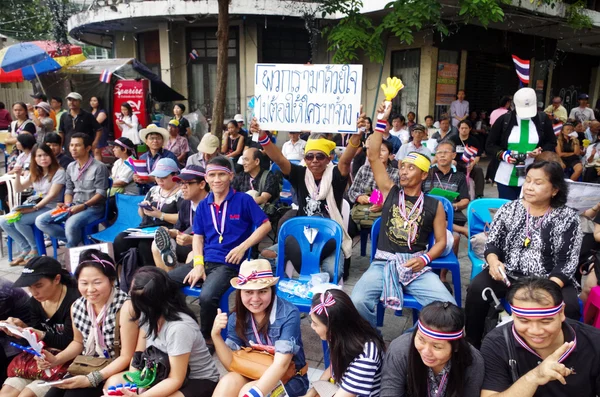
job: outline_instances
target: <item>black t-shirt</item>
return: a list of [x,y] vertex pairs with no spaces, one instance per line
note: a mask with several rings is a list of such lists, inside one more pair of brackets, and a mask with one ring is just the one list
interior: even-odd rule
[[70,310],[71,306],[80,296],[78,289],[74,286],[69,286],[63,300],[58,309],[51,318],[48,318],[40,302],[31,297],[29,303],[31,310],[31,321],[28,325],[38,330],[47,332],[43,340],[46,346],[62,350],[66,348],[73,339],[73,333],[72,320]]
[[[545,385],[538,387],[534,397],[594,397],[600,394],[600,330],[590,326],[567,318],[562,327],[565,337],[565,342],[574,340],[574,332],[576,336],[576,346],[573,352],[562,362],[566,367],[575,369],[575,373],[565,378],[567,384],[563,385],[557,381],[551,381]],[[493,330],[487,335],[482,344],[481,353],[485,362],[485,375],[482,389],[498,392],[502,392],[508,389],[513,383],[508,363],[509,359],[503,329],[508,328],[510,341],[514,346],[518,368],[519,377],[523,376],[537,366],[542,360],[522,347],[515,339],[511,330],[512,322]]]
[[74,118],[69,111],[66,112],[62,115],[60,120],[59,131],[64,134],[64,147],[66,152],[68,153],[71,136],[78,131],[89,135],[92,141],[95,139],[97,131],[103,129],[97,121],[95,117],[90,113],[82,109],[81,109],[79,114]]
[[[396,184],[390,190],[383,205],[381,222],[377,248],[388,253],[412,253],[425,250],[429,241],[429,237],[433,230],[433,222],[437,211],[439,200],[428,196],[424,196],[424,202],[422,214],[417,218],[418,230],[415,242],[411,244],[411,248],[409,250],[407,242],[408,229],[404,228],[405,220],[400,216],[399,197],[401,190]],[[406,196],[406,213],[409,214],[418,197]],[[416,212],[411,219],[416,218]]]
[[3,278],[0,278],[0,320],[4,320],[9,317],[20,318],[24,323],[29,323],[31,314],[29,307],[29,295],[21,288],[13,288],[13,282]]
[[179,121],[179,135],[183,136],[187,136],[187,129],[191,127],[190,126],[189,122],[186,118],[182,116],[181,119],[177,120]]
[[450,137],[449,140],[453,142],[456,146],[456,153],[455,158],[457,170],[466,173],[466,163],[462,160],[463,153],[465,150],[465,145],[475,149],[477,153],[473,157],[473,158],[481,155],[481,147],[479,139],[470,134],[467,140],[461,140],[460,136],[457,134]]
[[59,161],[60,166],[66,170],[68,165],[75,160],[68,155],[64,153],[60,153],[58,157],[57,158],[58,163]]
[[29,119],[20,124],[20,127],[17,127],[17,121],[13,121],[11,124],[11,132],[19,134],[19,133],[28,132],[33,135],[35,135],[36,131],[36,127],[32,120],[29,120]]
[[193,234],[192,228],[193,222],[195,215],[195,211],[192,211],[192,204],[191,200],[180,199],[177,203],[178,205],[178,213],[179,213],[177,222],[173,228],[183,233],[188,234]]
[[[290,174],[284,177],[289,180],[297,195],[299,208],[297,216],[314,216],[330,217],[326,207],[327,205],[326,200],[319,200],[319,206],[309,204],[309,200],[310,196],[305,183],[305,176],[307,168],[299,165],[291,164],[291,169]],[[332,185],[335,201],[340,211],[342,206],[342,200],[345,189],[348,182],[348,176],[342,176],[337,166],[333,168]],[[321,181],[315,181],[318,187]]]
[[[437,167],[435,166],[430,169],[428,177],[422,184],[422,189],[425,193],[429,193],[432,189],[437,188],[460,193],[454,201],[454,202],[458,202],[464,199],[470,199],[465,173],[450,170],[446,175]],[[466,223],[467,219],[463,213],[455,210],[454,213],[454,223],[462,227]]]

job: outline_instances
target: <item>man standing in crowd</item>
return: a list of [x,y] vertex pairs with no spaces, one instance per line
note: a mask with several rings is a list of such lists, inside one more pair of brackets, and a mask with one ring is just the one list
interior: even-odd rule
[[[48,103],[47,102],[47,97],[45,94],[41,93],[37,93],[37,94],[30,95],[34,100],[34,104],[33,108],[34,108],[42,102]],[[53,125],[57,127],[59,120],[56,113],[53,109],[51,109],[48,116],[53,121]],[[36,117],[39,117],[38,113],[37,115],[37,110],[34,109],[32,112]],[[32,118],[33,119],[34,118],[30,116],[30,118]]]
[[600,393],[600,330],[577,321],[565,318],[563,296],[560,286],[551,280],[540,278],[523,278],[515,283],[508,291],[507,299],[511,307],[513,321],[492,330],[484,339],[481,351],[485,364],[485,376],[480,397],[491,397],[516,396],[523,397],[546,396],[558,396],[597,397]]
[[300,139],[300,131],[290,131],[289,134],[289,140],[283,144],[282,148],[282,152],[285,157],[289,160],[301,161],[304,156],[304,149],[306,145],[306,141]]
[[276,200],[279,196],[279,183],[273,174],[269,170],[261,169],[261,157],[264,155],[255,148],[247,148],[244,152],[241,158],[243,168],[243,172],[236,175],[232,183],[233,189],[237,191],[251,194],[257,204],[262,207],[267,203]]
[[62,115],[67,112],[66,111],[63,107],[63,102],[62,98],[58,97],[52,97],[50,101],[50,104],[52,108],[56,115],[56,132],[59,132],[60,122]]
[[57,160],[62,168],[66,170],[69,164],[74,161],[68,154],[64,153],[63,149],[62,140],[61,136],[57,133],[50,133],[45,136],[44,144],[45,142],[51,149]]
[[465,100],[465,91],[462,89],[460,89],[457,94],[457,99],[451,103],[450,110],[450,114],[452,118],[452,126],[457,127],[459,122],[468,118],[469,114],[469,102]]
[[410,142],[404,143],[396,155],[395,159],[399,161],[405,158],[408,153],[413,152],[417,152],[422,154],[430,158],[432,155],[431,150],[422,144],[422,140],[427,140],[427,130],[423,125],[419,124],[414,124],[411,134],[414,139]]
[[399,114],[394,114],[396,115],[392,115],[392,129],[388,132],[392,135],[400,139],[401,144],[404,145],[409,142],[410,135],[408,130],[406,127],[406,121],[405,117]]
[[169,272],[169,276],[177,282],[193,286],[201,284],[202,288],[199,300],[200,304],[201,331],[208,344],[212,344],[210,334],[221,296],[226,292],[230,285],[229,280],[238,275],[239,266],[246,257],[249,249],[263,240],[271,229],[271,224],[264,213],[249,195],[234,191],[230,186],[233,179],[233,171],[230,161],[222,155],[209,161],[206,170],[206,179],[211,191],[207,198],[201,201],[197,208],[193,226],[193,264],[187,264]]
[[73,134],[78,133],[86,133],[90,138],[91,145],[93,151],[97,146],[98,142],[102,134],[102,127],[91,113],[86,111],[81,108],[82,96],[76,92],[71,92],[67,97],[69,112],[63,114],[59,124],[59,133],[62,137],[65,151],[70,150],[70,141]]
[[512,98],[509,96],[506,96],[502,97],[499,103],[499,107],[493,111],[492,112],[490,116],[490,126],[493,126],[496,120],[501,116],[510,111],[511,106],[512,102]]
[[75,161],[66,168],[66,185],[64,199],[64,203],[58,203],[57,208],[68,209],[69,214],[64,226],[54,223],[51,210],[39,216],[36,220],[36,226],[42,231],[52,237],[67,241],[67,248],[77,247],[83,240],[82,230],[89,222],[101,218],[105,210],[105,202],[107,193],[109,172],[106,166],[90,155],[92,145],[90,136],[84,133],[78,132],[70,136],[70,152]]
[[582,93],[578,97],[579,106],[572,109],[568,118],[577,120],[587,125],[586,122],[596,120],[593,109],[591,109],[588,105],[589,98],[588,94]]
[[188,263],[192,261],[192,249],[193,235],[192,226],[198,204],[207,197],[210,190],[208,185],[205,180],[205,172],[204,168],[194,165],[190,165],[185,167],[178,176],[173,177],[173,180],[181,183],[181,188],[183,200],[178,210],[178,218],[177,222],[171,230],[164,227],[157,229],[152,247],[152,252],[155,265],[168,272],[173,269],[175,265],[182,263]]
[[552,98],[552,103],[544,111],[548,116],[551,121],[555,124],[562,123],[566,123],[567,119],[567,111],[562,105],[562,99],[559,95]]
[[[368,142],[367,155],[375,177],[376,183],[384,198],[377,248],[374,260],[352,290],[352,300],[360,315],[376,327],[376,308],[381,299],[386,306],[398,308],[403,306],[403,291],[412,294],[418,302],[424,306],[434,301],[456,302],[438,277],[427,265],[442,254],[446,246],[446,217],[442,204],[434,198],[424,195],[420,186],[429,174],[430,162],[427,157],[418,153],[409,153],[400,165],[400,189],[388,175],[378,153],[382,142],[382,134],[385,129],[385,120],[390,111],[382,103],[376,113],[384,113],[383,120],[378,120],[376,130]],[[436,243],[427,251],[430,233],[434,233]]]
[[[166,129],[150,124],[148,127],[140,131],[140,139],[145,142],[148,148],[148,151],[140,156],[140,160],[145,160],[147,169],[149,174],[154,170],[158,161],[163,158],[171,158],[177,165],[178,163],[177,157],[170,151],[162,147],[169,141],[169,135]],[[145,178],[141,178],[136,174],[134,177],[134,181],[139,184],[155,184],[155,179],[152,175]]]

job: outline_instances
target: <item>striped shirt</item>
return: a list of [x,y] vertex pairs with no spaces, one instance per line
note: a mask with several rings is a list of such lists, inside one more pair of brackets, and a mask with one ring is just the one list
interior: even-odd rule
[[340,387],[347,392],[360,397],[377,397],[380,395],[381,379],[382,355],[374,342],[370,341],[365,344],[363,352],[351,362],[343,376],[341,382]]

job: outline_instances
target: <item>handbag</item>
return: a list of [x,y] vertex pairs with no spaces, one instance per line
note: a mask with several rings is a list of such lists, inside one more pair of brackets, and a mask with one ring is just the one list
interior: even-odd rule
[[357,204],[352,208],[351,213],[351,217],[354,222],[361,227],[366,228],[371,228],[375,220],[381,216],[382,212],[371,212],[370,209],[373,204]]
[[[131,365],[137,371],[130,371],[123,374],[123,378],[128,382],[135,383],[138,388],[148,389],[162,381],[168,378],[171,368],[168,354],[153,346],[149,346],[146,350],[135,352],[132,360]],[[187,381],[189,373],[189,365],[188,367],[188,374],[185,379]]]
[[[62,379],[66,375],[70,362],[57,367],[52,368],[48,370],[43,370],[39,369],[34,355],[26,352],[22,352],[13,358],[8,367],[7,372],[7,377],[16,377],[24,379],[33,380],[53,381]],[[48,349],[48,351],[54,354],[58,353],[59,351],[55,349]],[[45,372],[50,371],[50,376]]]
[[[260,350],[259,346],[255,345],[254,348],[244,347],[239,350],[233,352],[232,360],[228,370],[239,374],[247,378],[254,380],[258,380],[273,363],[274,359],[274,355],[264,350]],[[296,375],[303,375],[306,373],[307,365],[299,371],[296,371],[295,364],[292,360],[281,380],[283,384],[287,383],[290,379]]]

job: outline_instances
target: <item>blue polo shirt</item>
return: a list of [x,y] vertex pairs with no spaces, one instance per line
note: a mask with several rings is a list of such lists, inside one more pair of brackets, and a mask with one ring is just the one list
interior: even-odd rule
[[150,150],[140,156],[140,160],[146,160],[148,168],[148,173],[151,173],[154,169],[157,162],[162,158],[170,158],[176,162],[176,164],[179,164],[177,158],[173,153],[166,149],[162,148],[157,152],[157,154],[150,158],[151,153]]
[[[261,226],[268,218],[250,195],[232,190],[231,188],[221,206],[214,204],[214,196],[212,192],[203,200],[199,203],[193,225],[193,233],[204,236],[204,256],[205,262],[212,262],[226,264],[225,258],[230,251],[245,241],[253,233],[254,229]],[[222,243],[219,243],[219,235],[215,227],[211,213],[213,207],[218,228],[220,229],[225,202],[227,202],[227,209]],[[231,266],[240,266],[231,264]]]

